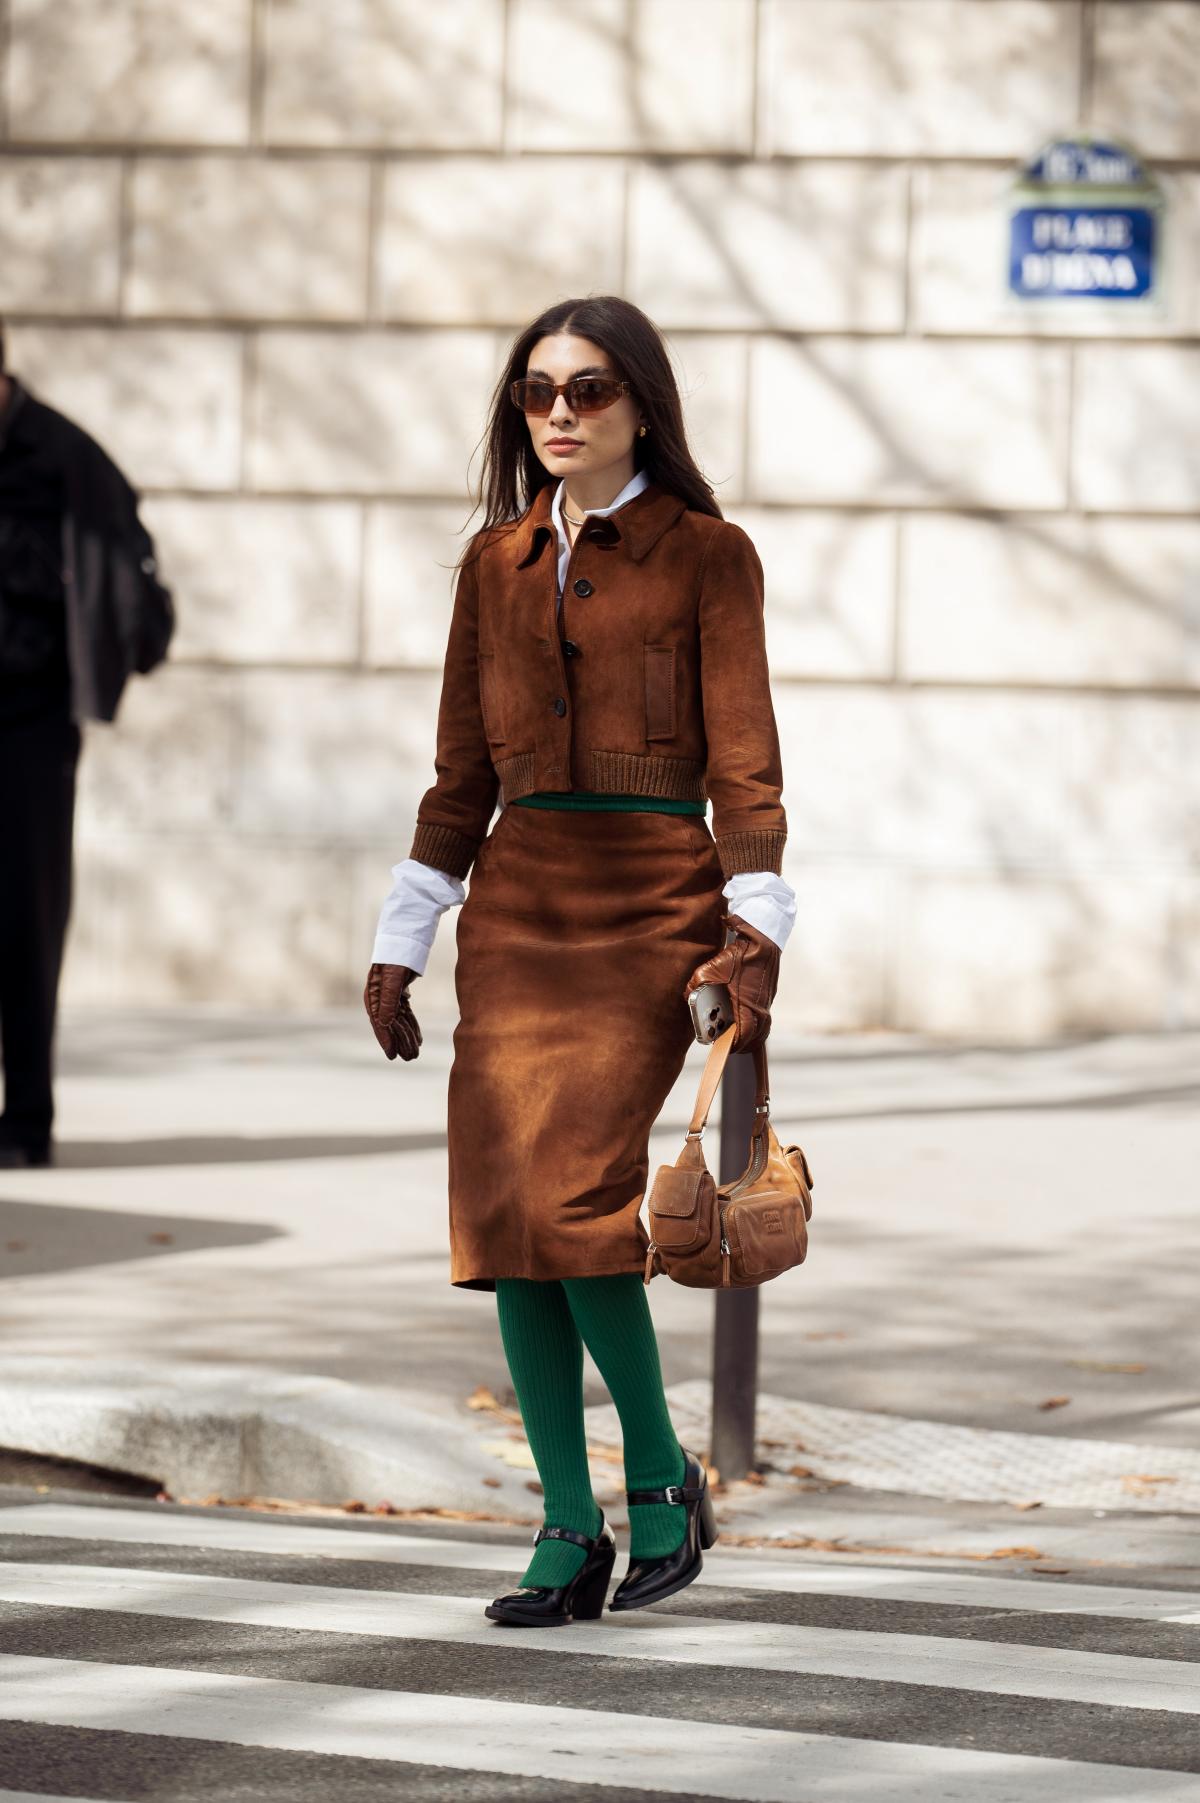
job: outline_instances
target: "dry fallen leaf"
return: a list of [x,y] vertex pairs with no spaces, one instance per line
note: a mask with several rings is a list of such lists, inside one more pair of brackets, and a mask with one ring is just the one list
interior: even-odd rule
[[1052,1410],[1068,1405],[1073,1399],[1069,1396],[1056,1396],[1044,1400],[1037,1405],[1040,1411]]
[[1067,1361],[1073,1367],[1094,1372],[1124,1374],[1143,1374],[1147,1369],[1146,1364],[1139,1362],[1113,1362],[1089,1359],[1071,1359]]
[[[312,1517],[342,1517],[346,1512],[344,1506],[319,1503],[311,1500],[267,1497],[251,1495],[228,1498],[212,1495],[202,1498],[183,1496],[175,1497],[161,1491],[154,1500],[176,1503],[180,1506],[219,1506]],[[416,1521],[435,1520],[494,1523],[529,1527],[534,1524],[534,1517],[514,1517],[508,1513],[500,1514],[484,1510],[465,1510],[446,1507],[402,1508],[390,1506],[391,1518]]]
[[481,1481],[484,1486],[491,1487],[501,1487],[501,1480],[495,1477],[484,1477]]
[[765,1478],[762,1472],[756,1469],[752,1469],[745,1472],[744,1481],[749,1484],[757,1486],[761,1486],[765,1484]]
[[788,1468],[788,1474],[794,1477],[801,1478],[812,1478],[815,1474],[811,1468],[798,1464]]
[[174,1234],[163,1231],[156,1231],[146,1235],[147,1240],[156,1244],[172,1244],[174,1241]]
[[586,1448],[590,1461],[593,1457],[601,1462],[623,1464],[623,1451],[621,1446],[608,1443],[588,1441]]
[[349,1513],[361,1513],[366,1511],[366,1504],[360,1500],[354,1499],[345,1502],[342,1506],[344,1512]]
[[944,1558],[959,1561],[986,1561],[1011,1558],[1036,1560],[1043,1557],[1040,1549],[1016,1546],[982,1552],[857,1542],[808,1536],[733,1534],[721,1526],[721,1544],[758,1548],[800,1549],[850,1555],[876,1554],[926,1558]]
[[535,1480],[526,1480],[525,1488],[531,1492],[540,1495],[544,1493],[542,1484]]
[[531,1449],[523,1436],[515,1436],[511,1439],[480,1441],[481,1450],[492,1454],[513,1469],[536,1470],[536,1463]]
[[1122,1488],[1136,1495],[1144,1495],[1152,1492],[1156,1486],[1177,1483],[1177,1477],[1169,1475],[1137,1474],[1126,1474],[1121,1477]]
[[1016,1558],[1035,1560],[1043,1557],[1039,1549],[1026,1546],[1017,1545],[990,1550],[984,1553],[970,1554],[964,1556],[985,1560],[994,1560]]
[[1034,1565],[1030,1569],[1038,1575],[1070,1575],[1070,1568],[1066,1567],[1058,1567],[1039,1565]]
[[485,1411],[506,1422],[520,1424],[522,1420],[519,1410],[510,1409],[501,1404],[488,1386],[480,1384],[466,1399],[466,1407],[474,1411]]
[[1042,1500],[1028,1500],[1015,1503],[1012,1506],[1019,1511],[1028,1511],[1037,1509],[1043,1506]]
[[809,1341],[824,1341],[828,1340],[839,1341],[845,1340],[848,1336],[845,1331],[834,1331],[810,1331],[803,1334],[802,1338]]

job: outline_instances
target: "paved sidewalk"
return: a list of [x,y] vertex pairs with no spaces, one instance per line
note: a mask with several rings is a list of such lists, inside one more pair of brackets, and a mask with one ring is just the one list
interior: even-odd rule
[[[289,1408],[301,1469],[315,1470],[308,1420],[344,1414],[350,1439],[369,1444],[375,1410],[389,1457],[431,1417],[463,1483],[475,1483],[472,1449],[495,1424],[466,1400],[483,1387],[502,1410],[512,1404],[490,1295],[454,1291],[447,1280],[444,1119],[451,1021],[422,1020],[426,1043],[415,1065],[387,1064],[357,1010],[282,1021],[199,1010],[120,1016],[76,1009],[61,1022],[58,1168],[0,1174],[0,1360],[10,1407],[0,1439],[14,1445],[16,1409],[38,1451],[57,1451],[42,1404],[74,1385],[76,1423],[96,1413],[87,1397],[154,1385],[160,1411],[207,1388],[209,1412],[192,1407],[190,1432],[198,1446],[227,1399],[256,1384]],[[772,1042],[773,1110],[781,1136],[804,1143],[817,1180],[809,1262],[763,1291],[762,1391],[786,1403],[1060,1440],[1071,1468],[1078,1439],[1190,1452],[1200,1431],[1196,1299],[1200,1291],[1200,1034],[1110,1038],[1042,1049],[952,1048],[886,1035]],[[707,1379],[712,1298],[659,1280],[650,1289],[669,1387]],[[651,1142],[652,1165],[675,1154],[703,1058],[698,1046]],[[1169,1471],[1120,1471],[1144,1484],[1130,1506],[1171,1508]],[[955,1485],[916,1468],[899,1485],[945,1498]],[[602,1407],[607,1393],[588,1364],[588,1403]],[[512,1508],[506,1470],[492,1495]]]

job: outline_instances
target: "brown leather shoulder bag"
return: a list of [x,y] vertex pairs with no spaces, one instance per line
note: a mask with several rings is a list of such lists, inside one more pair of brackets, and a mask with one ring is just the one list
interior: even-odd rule
[[756,1087],[754,1123],[747,1169],[736,1181],[718,1185],[706,1165],[700,1141],[737,1029],[733,1024],[711,1046],[682,1150],[675,1164],[660,1166],[648,1197],[649,1242],[643,1279],[647,1285],[659,1271],[689,1287],[754,1287],[805,1261],[813,1179],[801,1146],[781,1147],[770,1121],[766,1049],[763,1041],[754,1048]]

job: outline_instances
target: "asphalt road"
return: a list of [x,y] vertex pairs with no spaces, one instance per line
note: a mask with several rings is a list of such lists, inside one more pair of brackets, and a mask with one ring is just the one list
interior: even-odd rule
[[291,1803],[311,1799],[570,1799],[572,1803],[642,1803],[666,1795],[806,1803],[822,1793],[872,1803],[1041,1803],[1068,1797],[1194,1803],[1200,1789],[1200,1582],[1148,1571],[1038,1578],[910,1560],[824,1558],[714,1548],[697,1583],[657,1608],[551,1630],[508,1630],[484,1619],[482,1604],[514,1582],[525,1560],[525,1534],[376,1523],[299,1522],[230,1511],[9,1489],[0,1502],[0,1803],[22,1795],[115,1801],[151,1794],[162,1803]]

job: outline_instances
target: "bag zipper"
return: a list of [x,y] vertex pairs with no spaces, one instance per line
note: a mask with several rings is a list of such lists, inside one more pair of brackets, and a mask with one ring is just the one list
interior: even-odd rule
[[[727,1192],[728,1199],[732,1199],[751,1186],[765,1170],[767,1162],[765,1137],[755,1139],[755,1156],[746,1172]],[[761,1151],[761,1162],[758,1161]]]

